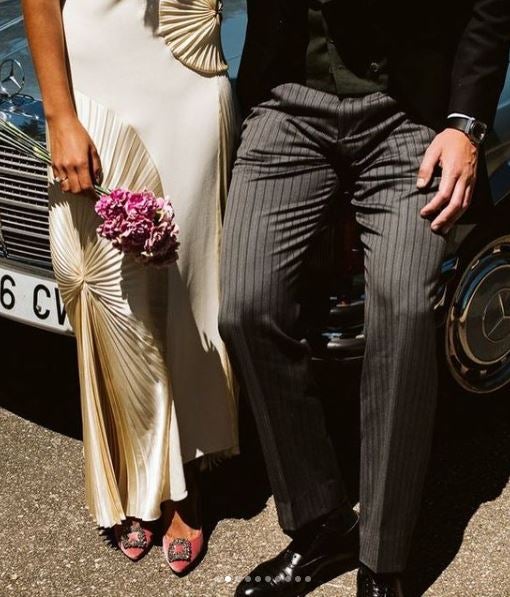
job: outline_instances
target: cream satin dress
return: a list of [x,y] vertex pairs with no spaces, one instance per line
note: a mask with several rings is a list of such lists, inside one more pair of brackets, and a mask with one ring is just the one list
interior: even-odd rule
[[180,232],[180,256],[177,265],[162,269],[140,265],[121,255],[95,233],[99,223],[91,199],[62,193],[57,184],[50,184],[50,234],[55,273],[77,339],[82,402],[87,504],[98,525],[110,528],[130,515],[147,521],[159,518],[161,503],[167,499],[180,500],[187,496],[183,464],[203,456],[205,462],[237,452],[236,404],[234,384],[224,346],[218,333],[219,283],[219,247],[221,239],[221,221],[236,130],[236,115],[220,43],[220,16],[217,0],[67,0],[62,10],[70,70],[78,115],[93,139],[101,156],[106,188],[125,187],[135,190],[146,188],[172,197]]

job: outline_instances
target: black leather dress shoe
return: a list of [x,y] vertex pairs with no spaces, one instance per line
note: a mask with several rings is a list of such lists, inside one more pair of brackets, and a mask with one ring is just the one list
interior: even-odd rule
[[338,522],[334,518],[321,524],[312,538],[306,542],[301,539],[293,541],[288,548],[272,559],[261,564],[250,573],[239,585],[236,590],[235,597],[299,597],[303,596],[320,584],[320,578],[328,571],[334,569],[334,576],[341,574],[357,565],[359,556],[359,528],[358,521],[345,533],[345,525],[339,530]]
[[374,574],[366,566],[361,566],[358,572],[357,583],[357,597],[404,597],[402,586],[399,576],[394,574]]

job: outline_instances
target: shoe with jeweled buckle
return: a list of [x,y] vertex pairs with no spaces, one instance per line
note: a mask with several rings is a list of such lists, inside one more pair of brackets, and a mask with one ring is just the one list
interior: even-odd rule
[[132,518],[128,518],[120,524],[115,526],[113,530],[117,545],[124,555],[133,561],[138,561],[149,551],[152,545],[154,536],[153,532],[146,523],[138,519]]
[[164,555],[167,562],[172,571],[178,575],[183,575],[191,571],[193,565],[202,552],[204,547],[204,536],[201,529],[199,535],[193,539],[177,538],[173,539],[165,535],[162,542]]

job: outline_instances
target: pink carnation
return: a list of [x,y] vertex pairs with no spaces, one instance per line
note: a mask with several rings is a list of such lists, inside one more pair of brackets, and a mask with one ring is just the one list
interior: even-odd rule
[[167,198],[156,197],[153,193],[146,191],[134,193],[124,189],[116,189],[109,194],[101,197],[95,207],[97,214],[102,218],[103,222],[98,228],[98,235],[111,241],[114,246],[126,254],[130,254],[141,261],[160,265],[173,263],[177,258],[177,251],[179,244],[177,239],[179,230],[175,222],[175,217],[172,205]]
[[150,236],[146,240],[144,248],[144,255],[149,258],[171,260],[173,255],[176,255],[176,251],[178,244],[176,239],[178,231],[174,223],[164,219],[162,222],[152,228]]
[[147,218],[153,220],[160,204],[154,194],[144,191],[145,192],[131,194],[127,199],[125,206],[125,210],[129,219]]
[[104,195],[100,197],[95,206],[96,213],[103,219],[111,219],[122,214],[124,212],[124,208],[129,192],[123,189],[116,189],[108,195]]
[[117,215],[110,218],[104,220],[103,224],[99,227],[98,231],[99,235],[109,240],[114,240],[117,236],[123,221],[123,216]]

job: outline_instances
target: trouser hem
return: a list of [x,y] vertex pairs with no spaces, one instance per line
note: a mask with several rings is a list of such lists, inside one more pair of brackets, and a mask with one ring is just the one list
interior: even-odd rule
[[406,567],[408,558],[409,545],[398,545],[399,541],[397,538],[372,539],[369,543],[369,548],[365,547],[365,541],[362,537],[360,552],[360,562],[370,569],[373,572],[377,574],[398,574],[403,573]]
[[352,507],[345,496],[339,481],[335,480],[331,480],[315,486],[312,490],[305,493],[294,499],[288,501],[276,500],[277,512],[280,525],[284,531],[293,532],[299,530],[308,524],[314,522],[319,518],[339,509],[352,510]]

